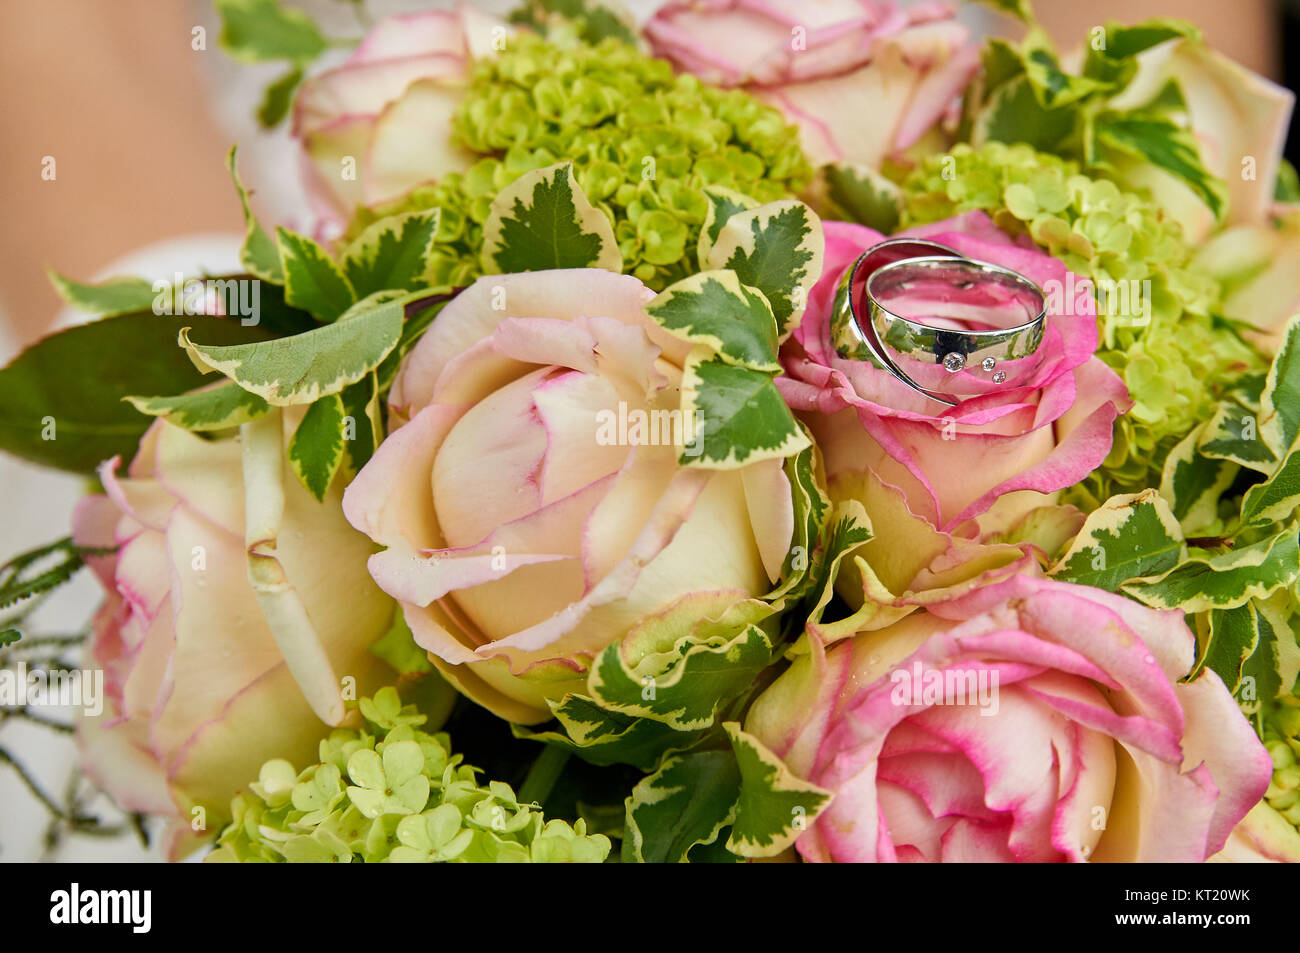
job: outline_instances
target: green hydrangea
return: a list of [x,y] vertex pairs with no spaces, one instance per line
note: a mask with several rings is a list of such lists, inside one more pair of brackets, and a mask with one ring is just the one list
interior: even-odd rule
[[723,185],[763,202],[789,197],[809,183],[812,169],[780,112],[741,91],[716,89],[689,75],[676,76],[668,62],[651,58],[617,39],[561,47],[525,33],[511,40],[510,48],[480,62],[452,127],[459,143],[483,158],[463,173],[452,173],[388,206],[359,210],[348,232],[351,237],[382,215],[435,207],[443,210],[432,275],[436,284],[464,285],[478,275],[482,228],[495,195],[525,172],[570,159],[587,198],[611,218],[627,271],[658,290],[696,270],[695,248],[707,213],[704,186]]
[[1269,716],[1264,719],[1262,738],[1273,760],[1274,771],[1264,799],[1293,825],[1300,829],[1300,698],[1289,695],[1280,697]]
[[1028,147],[991,142],[977,148],[960,143],[949,153],[926,158],[903,182],[903,226],[928,223],[977,208],[988,212],[997,226],[1012,236],[1026,235],[1079,276],[1091,278],[1097,288],[1116,291],[1098,296],[1099,356],[1123,378],[1135,403],[1132,411],[1117,422],[1114,448],[1102,467],[1073,493],[1081,504],[1094,506],[1111,495],[1157,485],[1160,465],[1173,445],[1201,420],[1206,419],[1224,385],[1241,374],[1261,370],[1266,363],[1216,311],[1221,291],[1212,277],[1190,266],[1191,250],[1183,238],[1181,228],[1148,199],[1120,189],[1114,182],[1081,174],[1077,164]]
[[359,702],[366,729],[336,729],[319,744],[319,761],[298,772],[288,761],[277,759],[263,765],[257,781],[232,800],[232,822],[221,832],[209,862],[534,862],[602,862],[610,851],[610,840],[601,834],[587,835],[585,822],[546,821],[536,805],[521,804],[508,784],[477,781],[478,771],[451,753],[448,735],[419,730],[425,719],[413,706],[403,706],[396,689],[386,688]]

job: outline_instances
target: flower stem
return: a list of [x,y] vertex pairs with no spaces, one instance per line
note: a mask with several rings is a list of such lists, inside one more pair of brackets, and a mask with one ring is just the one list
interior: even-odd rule
[[535,803],[540,806],[544,803],[562,772],[571,754],[562,748],[547,745],[543,749],[529,771],[518,793],[518,802],[523,803]]

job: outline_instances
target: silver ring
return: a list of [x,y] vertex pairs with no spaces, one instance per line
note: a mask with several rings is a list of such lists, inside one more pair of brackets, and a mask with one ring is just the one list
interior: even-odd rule
[[[866,250],[841,277],[832,317],[832,336],[840,357],[870,362],[926,397],[951,406],[972,398],[1027,383],[1039,364],[1037,353],[1044,332],[1046,296],[1036,283],[1011,269],[972,259],[938,243],[914,239],[892,239]],[[865,299],[869,321],[863,321],[857,302]],[[993,325],[985,329],[970,329],[971,324]]]

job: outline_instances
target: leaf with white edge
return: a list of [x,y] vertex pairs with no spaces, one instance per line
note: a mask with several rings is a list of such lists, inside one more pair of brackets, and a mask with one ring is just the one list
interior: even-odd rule
[[1241,517],[1244,525],[1258,525],[1287,520],[1300,504],[1300,445],[1296,446],[1284,459],[1281,464],[1265,482],[1254,485],[1247,490],[1242,500]]
[[794,775],[784,763],[755,737],[743,731],[737,723],[731,722],[723,725],[732,746],[742,778],[733,825],[726,846],[731,852],[748,857],[772,857],[789,848],[830,801],[831,793]]
[[1294,692],[1300,672],[1300,646],[1295,603],[1290,593],[1280,592],[1266,600],[1253,600],[1259,637],[1256,649],[1242,666],[1242,688],[1250,678],[1251,697],[1247,699],[1245,691],[1241,693],[1241,701],[1268,701]]
[[511,725],[515,736],[562,747],[587,762],[595,765],[630,764],[647,773],[653,771],[666,751],[688,747],[698,739],[703,732],[679,732],[660,721],[627,715],[606,709],[587,696],[570,693],[559,703],[549,703],[563,731],[533,731],[523,726]]
[[1015,18],[1026,24],[1033,24],[1035,21],[1030,0],[977,0],[982,4]]
[[428,209],[383,218],[366,228],[346,249],[340,261],[344,274],[359,300],[379,291],[395,289],[415,291],[427,286],[424,275],[436,237],[440,215],[438,209]]
[[711,251],[722,229],[733,215],[757,207],[759,203],[748,196],[724,187],[714,185],[705,187],[704,194],[708,203],[705,220],[700,236],[697,248],[697,256],[700,270],[709,270],[707,262]]
[[269,413],[270,405],[260,397],[243,389],[233,382],[226,382],[210,388],[181,395],[166,397],[129,396],[124,398],[143,414],[164,419],[169,423],[193,432],[206,432],[234,428]]
[[795,200],[784,200],[766,204],[745,212],[734,214],[721,229],[708,257],[708,268],[733,270],[744,285],[757,289],[767,298],[777,323],[780,338],[784,339],[798,326],[807,304],[808,295],[821,275],[824,245],[821,221],[806,204]]
[[[159,293],[152,283],[141,277],[119,277],[92,284],[77,283],[51,270],[47,275],[60,296],[66,303],[79,310],[102,316],[114,316],[122,314],[152,310]],[[170,288],[165,288],[162,293],[170,297]]]
[[591,205],[574,177],[571,163],[562,163],[525,173],[499,193],[484,224],[481,263],[485,273],[515,273],[540,270],[584,268],[601,268],[616,272],[622,272],[622,257],[609,218],[601,211]]
[[810,589],[814,581],[812,567],[814,550],[820,537],[830,509],[830,500],[818,478],[816,464],[816,451],[810,442],[809,446],[784,461],[784,470],[790,482],[795,521],[790,550],[783,564],[779,584],[763,598],[779,610],[800,598]]
[[772,310],[764,296],[752,288],[746,287],[733,271],[706,271],[676,282],[661,293],[648,304],[646,310],[657,323],[675,337],[690,343],[707,347],[727,363],[775,374],[780,372],[781,366],[777,358],[777,326]]
[[314,21],[301,11],[285,7],[277,0],[215,0],[214,6],[221,19],[222,28],[219,40],[222,49],[233,58],[245,63],[258,63],[282,59],[300,63],[310,62],[324,52],[328,44]]
[[897,231],[901,215],[902,191],[899,186],[873,169],[849,163],[836,163],[824,167],[823,172],[826,182],[828,197],[847,219],[867,226],[887,236]]
[[1116,114],[1097,118],[1094,129],[1098,141],[1133,156],[1143,158],[1181,180],[1197,195],[1219,220],[1227,211],[1227,187],[1225,182],[1208,171],[1202,162],[1197,143],[1191,132],[1169,119]]
[[1263,437],[1259,419],[1250,410],[1230,401],[1221,401],[1214,415],[1202,428],[1196,451],[1207,457],[1229,461],[1265,474],[1272,472],[1277,463],[1277,458]]
[[1244,662],[1255,652],[1259,641],[1258,616],[1253,601],[1232,608],[1212,610],[1208,615],[1208,633],[1196,665],[1189,675],[1189,679],[1197,676],[1205,667],[1217,673],[1230,692],[1235,692],[1239,686]]
[[278,227],[276,231],[280,250],[281,265],[284,275],[286,300],[291,305],[305,310],[323,322],[335,322],[357,299],[357,295],[343,272],[324,249],[311,238]]
[[345,443],[347,469],[353,474],[357,474],[373,454],[382,436],[383,428],[379,403],[379,389],[376,372],[372,371],[361,380],[343,389],[340,393],[344,408],[343,433]]
[[1187,552],[1180,525],[1164,499],[1154,490],[1148,489],[1139,493],[1114,496],[1087,517],[1083,527],[1051,574],[1065,581],[1117,592],[1121,584],[1132,579],[1156,575],[1174,568]]
[[713,355],[707,348],[695,348],[688,357],[682,383],[683,411],[693,414],[702,452],[697,455],[683,453],[679,461],[684,466],[723,469],[735,468],[764,459],[788,457],[811,445],[811,440],[797,422],[769,374],[730,364]]
[[1261,400],[1260,432],[1273,453],[1280,456],[1295,445],[1300,431],[1300,316],[1292,318],[1287,326],[1283,342],[1269,370]]
[[319,501],[323,500],[343,459],[345,444],[343,432],[344,420],[344,404],[339,394],[331,394],[317,400],[310,406],[297,427],[289,444],[288,457],[291,466],[302,485]]
[[591,668],[588,681],[590,693],[603,707],[629,715],[659,720],[677,731],[693,731],[709,727],[723,705],[746,689],[772,658],[772,642],[757,625],[750,625],[731,635],[684,636],[672,647],[670,664],[632,667],[624,660],[621,644],[612,645],[602,652]]
[[1282,587],[1294,585],[1300,573],[1300,543],[1294,526],[1285,531],[1256,543],[1212,556],[1197,554],[1155,579],[1131,582],[1121,586],[1125,593],[1154,608],[1177,609],[1190,613],[1230,608],[1244,604],[1248,599],[1265,597]]
[[212,346],[191,342],[186,328],[180,331],[179,342],[199,370],[217,371],[274,405],[284,406],[314,403],[318,398],[337,393],[367,375],[392,351],[400,339],[404,317],[403,302],[399,300],[382,304],[365,313],[294,336],[246,345]]
[[1183,527],[1185,532],[1207,526],[1218,518],[1218,502],[1241,468],[1230,461],[1203,456],[1197,452],[1197,446],[1206,425],[1201,424],[1178,443],[1168,455],[1163,468],[1160,492]]
[[241,263],[251,274],[278,285],[284,285],[284,275],[279,252],[274,241],[257,220],[251,209],[248,194],[238,174],[237,161],[237,147],[232,147],[227,156],[227,165],[240,200],[245,222],[245,236],[240,252]]
[[623,858],[625,862],[668,863],[684,862],[693,846],[714,843],[723,828],[733,820],[740,791],[741,776],[734,754],[729,749],[694,751],[666,759],[660,768],[637,784],[626,801],[626,829],[623,844]]

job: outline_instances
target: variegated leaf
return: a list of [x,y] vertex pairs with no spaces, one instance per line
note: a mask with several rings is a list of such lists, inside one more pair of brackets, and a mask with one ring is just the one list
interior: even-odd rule
[[[66,303],[79,310],[105,317],[151,310],[158,295],[152,283],[143,278],[135,277],[119,277],[92,284],[77,283],[51,270],[46,273],[59,295]],[[162,293],[170,296],[170,288]]]
[[753,736],[743,731],[738,723],[728,722],[724,726],[742,778],[731,832],[726,845],[728,850],[745,857],[773,857],[785,850],[807,829],[830,800],[831,792],[795,776],[784,762]]
[[821,222],[808,206],[796,200],[782,200],[732,215],[721,230],[708,256],[709,268],[733,270],[745,285],[758,289],[768,299],[777,323],[779,336],[783,340],[798,326],[807,304],[808,294],[821,276],[824,244]]
[[1240,606],[1250,599],[1266,597],[1280,588],[1293,585],[1300,574],[1300,544],[1295,527],[1289,527],[1286,531],[1253,544],[1215,555],[1196,554],[1173,569],[1154,579],[1130,582],[1122,586],[1123,591],[1140,601],[1155,608],[1180,610],[1191,613]]
[[1052,572],[1062,580],[1115,592],[1128,580],[1159,574],[1175,567],[1187,552],[1180,525],[1164,499],[1154,490],[1147,489],[1137,494],[1114,496],[1087,517],[1083,527]]
[[708,204],[705,220],[700,236],[697,248],[697,256],[700,270],[709,270],[708,259],[713,246],[726,223],[735,214],[755,208],[759,203],[748,196],[724,187],[713,185],[703,189]]
[[288,449],[288,459],[295,474],[303,485],[318,501],[322,501],[343,459],[345,444],[343,429],[345,413],[343,401],[338,394],[331,394],[317,400],[310,406],[295,430]]
[[403,301],[386,302],[365,313],[294,336],[246,345],[211,346],[190,342],[187,327],[180,332],[179,341],[200,371],[217,371],[269,403],[282,406],[314,403],[320,397],[336,394],[374,369],[399,342],[404,318]]
[[232,382],[225,382],[214,387],[181,395],[166,397],[130,396],[123,398],[147,416],[161,417],[177,427],[196,432],[207,432],[237,427],[269,412],[270,406],[265,400]]
[[685,466],[722,469],[734,468],[765,459],[789,457],[810,445],[810,439],[800,427],[769,374],[727,363],[707,348],[695,348],[688,357],[682,383],[683,411],[691,414],[698,433],[699,454],[683,453],[679,461]]
[[237,168],[237,147],[232,147],[227,157],[227,164],[240,200],[245,222],[245,237],[240,252],[241,263],[253,275],[267,281],[280,285],[284,284],[284,275],[279,250],[271,237],[260,224],[252,212],[247,193],[240,179]]
[[368,227],[347,247],[340,260],[340,265],[357,298],[362,299],[376,292],[392,289],[414,291],[426,286],[425,273],[436,237],[440,216],[439,209],[430,209],[405,213],[380,219]]
[[662,292],[647,305],[647,311],[656,322],[672,335],[690,343],[708,347],[727,363],[775,374],[782,370],[777,358],[777,327],[771,307],[763,295],[742,283],[734,271],[706,271],[677,282]]
[[1170,451],[1163,468],[1160,492],[1186,531],[1192,531],[1212,523],[1218,518],[1218,501],[1239,471],[1239,466],[1227,460],[1203,456],[1196,449],[1205,427],[1203,423],[1193,430]]
[[494,201],[484,226],[481,263],[485,273],[518,273],[527,271],[595,267],[621,273],[622,258],[610,221],[604,213],[591,205],[574,177],[571,163],[562,163],[526,173],[502,191]]
[[282,268],[284,273],[286,302],[304,310],[323,322],[334,322],[357,301],[357,295],[343,272],[324,249],[312,239],[280,227],[277,232]]

